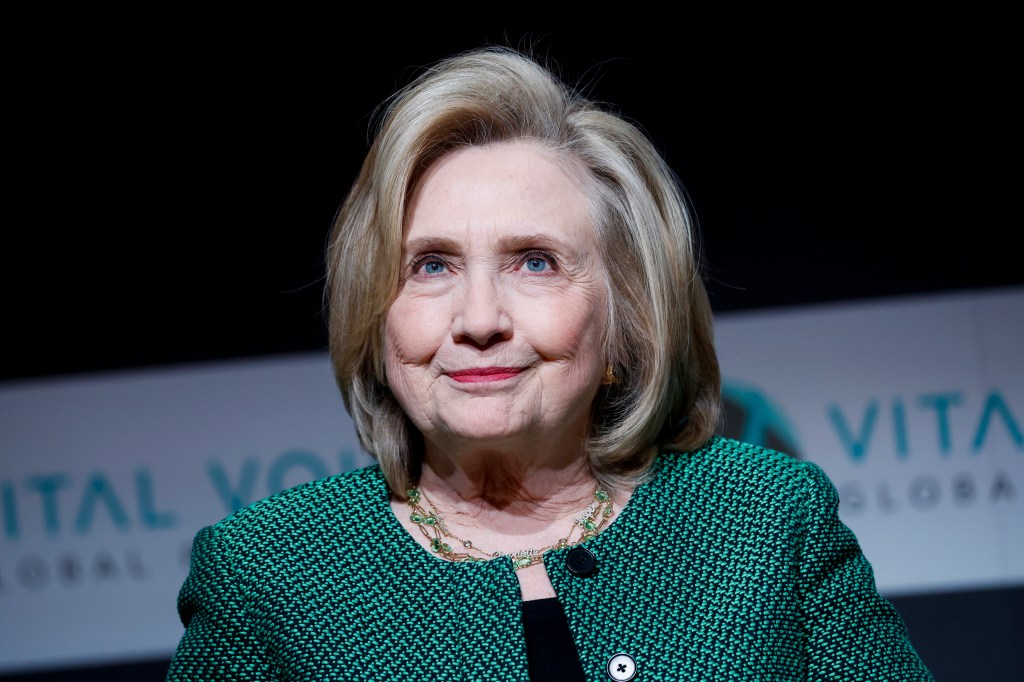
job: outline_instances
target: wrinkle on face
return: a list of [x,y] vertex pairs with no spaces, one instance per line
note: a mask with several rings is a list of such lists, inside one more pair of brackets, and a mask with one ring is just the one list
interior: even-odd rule
[[[459,149],[433,163],[411,194],[406,217],[401,284],[385,324],[385,358],[389,386],[415,426],[423,433],[428,457],[451,457],[466,464],[473,458],[491,463],[490,476],[518,476],[523,462],[570,461],[581,456],[589,409],[605,371],[604,342],[608,305],[607,279],[591,220],[591,203],[581,184],[550,151],[534,143],[520,142]],[[489,383],[464,384],[453,380],[451,372],[490,366],[516,368],[515,378]]]

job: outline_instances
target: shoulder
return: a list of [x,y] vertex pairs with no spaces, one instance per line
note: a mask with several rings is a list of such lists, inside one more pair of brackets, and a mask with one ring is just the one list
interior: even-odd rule
[[758,475],[771,474],[783,477],[805,477],[809,469],[817,469],[817,465],[805,460],[799,459],[791,454],[750,443],[715,435],[700,449],[686,452],[672,451],[663,452],[655,460],[658,472],[675,473],[720,472],[741,475]]
[[746,497],[797,502],[821,491],[831,489],[831,483],[819,466],[810,461],[800,459],[790,454],[761,446],[715,435],[700,449],[687,452],[664,452],[656,458],[652,478],[652,483],[715,497],[727,493],[729,498]]
[[340,474],[298,485],[250,504],[230,514],[213,525],[213,531],[222,538],[246,538],[265,533],[276,535],[292,533],[313,532],[318,528],[343,523],[349,517],[369,514],[375,509],[386,509],[389,495],[385,481],[378,465],[374,464]]

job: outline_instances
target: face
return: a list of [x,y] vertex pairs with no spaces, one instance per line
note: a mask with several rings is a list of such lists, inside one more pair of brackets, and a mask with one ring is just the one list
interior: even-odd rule
[[414,189],[404,224],[403,281],[386,320],[386,369],[389,386],[405,411],[426,438],[427,446],[528,444],[584,436],[592,402],[603,377],[606,363],[603,351],[608,302],[606,280],[583,188],[540,146],[523,142],[459,149],[436,161]]

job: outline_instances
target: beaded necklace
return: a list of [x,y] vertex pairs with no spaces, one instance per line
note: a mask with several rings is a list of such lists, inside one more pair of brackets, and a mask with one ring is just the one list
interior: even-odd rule
[[[458,537],[448,529],[443,519],[433,505],[418,488],[413,487],[406,491],[407,502],[412,509],[410,517],[430,543],[431,549],[447,560],[455,562],[480,561],[506,556],[512,559],[515,571],[540,562],[544,552],[554,549],[561,549],[577,545],[597,535],[607,523],[612,513],[612,502],[607,492],[599,488],[594,493],[594,501],[575,519],[567,534],[551,545],[508,552],[489,552],[478,547],[471,541]],[[456,540],[467,552],[456,552],[447,539]],[[579,537],[574,541],[570,540],[579,528]]]

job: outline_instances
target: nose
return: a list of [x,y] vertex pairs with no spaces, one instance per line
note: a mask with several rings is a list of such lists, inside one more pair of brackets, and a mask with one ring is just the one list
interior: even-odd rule
[[487,273],[474,273],[463,280],[458,293],[452,329],[453,338],[456,342],[469,343],[479,347],[487,347],[512,337],[512,321],[504,302],[504,297],[498,284]]

